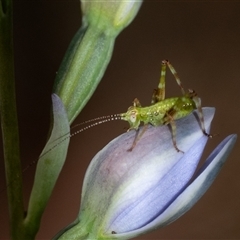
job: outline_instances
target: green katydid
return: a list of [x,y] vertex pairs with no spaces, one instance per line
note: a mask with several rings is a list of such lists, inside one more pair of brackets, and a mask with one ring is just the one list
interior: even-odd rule
[[[160,80],[157,89],[155,89],[152,98],[151,105],[146,107],[142,107],[138,99],[136,97],[133,102],[133,106],[129,107],[126,113],[117,114],[95,118],[76,125],[74,127],[87,123],[99,120],[103,120],[92,124],[72,134],[71,136],[75,135],[80,132],[89,128],[100,124],[106,122],[114,120],[123,120],[128,121],[130,126],[128,130],[129,131],[133,129],[137,130],[137,134],[132,146],[129,150],[133,150],[138,141],[144,133],[146,129],[147,124],[150,124],[154,126],[157,126],[170,124],[172,133],[172,138],[173,144],[175,148],[178,152],[183,152],[178,149],[176,141],[176,129],[175,120],[182,118],[190,114],[193,110],[197,109],[198,115],[200,122],[201,127],[203,134],[209,137],[212,137],[212,135],[208,134],[205,129],[203,115],[201,105],[201,100],[197,95],[195,91],[189,89],[186,94],[177,73],[168,60],[163,60],[162,64]],[[182,92],[182,97],[165,98],[165,85],[166,67],[168,67],[174,76],[178,85]],[[145,126],[139,136],[138,133],[139,127],[142,121]]]

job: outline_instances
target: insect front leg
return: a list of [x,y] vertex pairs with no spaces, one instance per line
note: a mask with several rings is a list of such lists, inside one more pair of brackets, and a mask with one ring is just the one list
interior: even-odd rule
[[136,134],[133,142],[132,145],[128,150],[128,151],[132,151],[134,147],[135,147],[137,143],[143,135],[145,132],[147,128],[147,125],[144,125],[140,134],[139,135],[140,130],[139,127],[136,131]]

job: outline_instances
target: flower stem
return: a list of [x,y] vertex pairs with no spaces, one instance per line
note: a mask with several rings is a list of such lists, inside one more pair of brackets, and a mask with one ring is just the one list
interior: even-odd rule
[[3,142],[6,175],[8,199],[9,203],[10,226],[11,236],[12,239],[24,239],[23,236],[24,232],[23,227],[24,209],[22,191],[22,181],[20,161],[19,139],[18,132],[18,126],[16,104],[14,74],[13,42],[12,23],[12,0],[0,0],[0,73],[0,111]]

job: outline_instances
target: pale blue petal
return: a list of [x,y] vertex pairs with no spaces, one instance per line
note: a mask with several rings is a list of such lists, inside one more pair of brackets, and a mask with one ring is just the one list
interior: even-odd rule
[[[111,142],[95,156],[90,165],[86,174],[83,187],[82,198],[82,202],[80,214],[90,210],[90,214],[98,219],[105,233],[114,231],[118,233],[121,233],[140,228],[147,224],[163,212],[174,199],[184,188],[194,172],[202,153],[207,137],[203,135],[198,122],[194,114],[177,121],[177,143],[179,148],[186,153],[178,153],[173,146],[171,132],[167,126],[157,127],[149,127],[132,152],[126,151],[131,147],[135,134],[133,131],[122,135]],[[206,129],[209,129],[214,113],[214,108],[205,108],[204,112]]]
[[118,239],[129,239],[137,236],[157,228],[162,227],[169,224],[174,221],[181,216],[191,208],[202,196],[207,190],[210,186],[216,177],[231,151],[237,139],[237,135],[233,134],[224,139],[212,153],[208,158],[205,163],[198,172],[194,180],[176,199],[166,210],[149,224],[135,231],[130,232],[125,234],[118,234],[116,235]]
[[[165,138],[162,134],[156,134],[154,139],[151,135],[150,141],[152,141],[150,146],[155,145],[154,154],[150,154],[154,151],[151,149],[145,153],[143,149],[146,141],[139,147],[139,152],[136,157],[136,164],[129,170],[130,174],[124,176],[120,182],[121,186],[119,190],[120,197],[116,194],[112,202],[112,210],[109,205],[109,212],[111,215],[110,223],[108,228],[109,232],[114,231],[118,233],[122,233],[132,231],[146,225],[163,212],[182,190],[191,178],[198,164],[207,140],[207,136],[204,136],[194,115],[193,114],[177,122],[178,135],[178,142],[180,149],[185,149],[185,154],[177,153],[172,144],[171,134],[169,134],[169,138]],[[204,109],[205,120],[205,124],[208,130],[214,113],[214,109]],[[159,144],[155,144],[158,140],[160,135],[164,143]],[[133,159],[129,158],[126,160],[133,162]],[[170,132],[166,126],[166,133]],[[144,152],[145,156],[139,155]],[[161,131],[165,130],[162,126]],[[163,147],[166,143],[166,148]]]
[[[201,156],[207,140],[205,136],[196,141],[190,150],[185,153],[172,168],[168,172],[163,175],[159,174],[152,174],[152,170],[147,173],[152,175],[152,184],[144,184],[147,186],[147,190],[143,192],[143,185],[138,185],[136,190],[131,187],[127,188],[127,193],[131,196],[131,191],[136,191],[142,195],[134,199],[131,197],[131,201],[128,202],[128,208],[124,207],[120,209],[118,216],[114,220],[114,221],[109,228],[114,230],[116,232],[128,232],[139,228],[146,225],[162,213],[175,199],[182,191],[186,186],[193,175],[195,171]],[[146,181],[151,178],[147,176],[143,179]],[[123,202],[122,205],[126,204],[126,202]],[[116,208],[120,208],[117,205]]]

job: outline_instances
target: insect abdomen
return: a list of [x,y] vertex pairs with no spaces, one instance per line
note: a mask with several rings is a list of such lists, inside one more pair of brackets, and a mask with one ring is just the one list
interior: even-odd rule
[[174,112],[173,119],[177,120],[178,119],[182,118],[188,115],[194,110],[196,109],[196,105],[194,101],[191,98],[183,96],[183,97],[178,98],[178,100],[175,105],[173,110]]
[[164,123],[164,117],[169,110],[174,106],[178,99],[179,98],[169,98],[156,103],[155,104],[148,107],[144,107],[139,109],[140,116],[141,120],[145,124],[149,123],[155,126],[163,125]]

